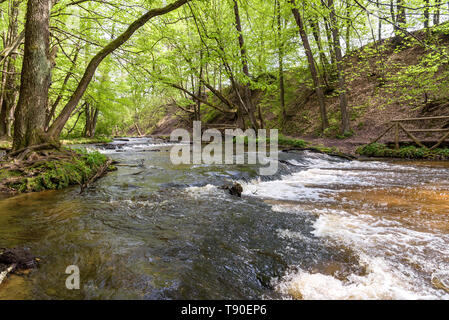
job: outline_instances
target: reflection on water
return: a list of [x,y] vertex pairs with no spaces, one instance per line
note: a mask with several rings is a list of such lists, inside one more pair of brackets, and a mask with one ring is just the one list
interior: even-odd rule
[[[0,287],[0,299],[14,298],[65,299],[232,299],[284,298],[313,299],[449,299],[447,290],[449,263],[449,164],[409,163],[351,162],[307,152],[281,153],[280,173],[273,177],[257,177],[257,166],[234,165],[230,166],[209,165],[173,166],[169,160],[169,145],[146,139],[132,139],[126,142],[116,141],[114,149],[102,151],[122,163],[118,170],[100,181],[84,195],[80,195],[78,188],[20,196],[0,201],[0,247],[26,246],[42,260],[40,269],[22,277],[13,277]],[[78,264],[81,271],[81,291],[70,291],[65,288],[65,267]],[[219,187],[228,181],[239,181],[244,187],[244,198],[234,198]]]

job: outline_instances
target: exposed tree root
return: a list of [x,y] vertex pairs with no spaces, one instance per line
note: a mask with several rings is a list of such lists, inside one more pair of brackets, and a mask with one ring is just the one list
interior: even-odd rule
[[84,183],[80,184],[81,190],[80,189],[80,194],[84,193],[88,186],[96,181],[102,177],[107,173],[109,168],[113,161],[109,159],[110,160],[107,160],[105,164],[100,167],[100,168],[95,175],[90,178],[89,180]]
[[64,150],[48,149],[52,146],[49,144],[45,144],[16,151],[8,154],[0,160],[0,169],[23,171],[24,168],[35,166],[45,162],[52,161],[68,159],[72,158],[77,155],[74,151],[70,150]]
[[36,146],[31,146],[8,153],[7,156],[9,158],[14,158],[20,160],[25,160],[36,152],[40,151],[44,151],[46,150],[49,152],[56,150],[60,151],[60,146],[52,143],[44,143],[46,144],[34,145]]
[[103,176],[111,167],[112,162],[102,155],[98,153],[90,153],[79,151],[60,149],[61,150],[51,149],[51,145],[46,144],[18,151],[7,155],[0,159],[0,193],[12,194],[60,189],[73,185],[81,185],[83,191],[89,184]]

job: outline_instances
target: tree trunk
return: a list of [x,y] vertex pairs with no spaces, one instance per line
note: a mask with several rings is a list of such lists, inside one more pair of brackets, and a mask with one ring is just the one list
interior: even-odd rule
[[94,137],[96,132],[96,127],[98,119],[99,111],[99,109],[98,108],[94,108],[95,110],[93,116],[93,118],[91,122],[91,127],[90,134],[91,132],[91,137]]
[[[334,76],[336,68],[336,61],[334,48],[331,31],[329,25],[328,19],[325,17],[323,17],[325,29],[325,32],[328,44],[328,48],[331,62],[331,68],[330,73],[332,77]],[[324,6],[324,1],[323,4]]]
[[400,30],[406,28],[406,14],[404,4],[404,0],[397,0],[397,7],[396,26],[396,35],[402,38],[403,34],[403,31]]
[[335,47],[336,56],[337,62],[337,70],[339,82],[339,91],[341,116],[342,120],[341,131],[342,134],[349,132],[349,117],[347,109],[348,101],[347,102],[346,84],[344,70],[343,59],[340,45],[339,34],[334,4],[333,0],[328,0],[328,5],[330,9],[330,16],[332,27],[333,40]]
[[84,135],[85,137],[90,138],[94,137],[95,135],[96,126],[98,117],[99,109],[94,107],[91,107],[89,103],[85,103],[85,116],[86,120],[85,124]]
[[[394,0],[390,0],[390,10],[391,20],[394,26],[396,26],[396,17],[394,5]],[[396,31],[396,28],[395,29]]]
[[90,129],[91,125],[90,123],[91,119],[90,110],[90,105],[89,103],[85,103],[85,121],[84,134],[83,132],[84,137],[90,137]]
[[440,24],[440,12],[441,0],[436,0],[435,3],[436,9],[435,7],[435,12],[433,18],[433,22],[435,26]]
[[312,32],[319,52],[320,62],[323,72],[323,79],[327,86],[328,85],[329,77],[328,79],[327,71],[329,64],[329,63],[323,50],[321,41],[320,30],[319,25],[315,20],[311,19],[310,24],[312,28]]
[[[203,57],[203,52],[201,48],[200,55],[200,74],[199,76],[200,78],[198,82],[198,91],[197,96],[200,97],[203,95],[204,87],[204,86],[201,80],[203,77],[204,70],[203,65],[203,61],[202,63]],[[197,101],[195,112],[195,120],[197,121],[201,121],[201,102],[202,101],[198,100]]]
[[[11,129],[13,120],[15,103],[17,98],[16,75],[15,62],[17,55],[13,50],[9,56],[5,61],[5,69],[6,73],[3,74],[4,79],[3,88],[0,101],[1,110],[0,117],[0,136],[11,136]],[[18,18],[20,1],[12,1],[9,14],[9,21],[8,36],[6,40],[6,46],[8,47],[13,45],[18,36]]]
[[424,28],[427,29],[429,28],[429,22],[430,18],[429,9],[429,0],[424,0],[424,18]]
[[16,85],[16,73],[15,64],[16,54],[12,54],[8,63],[8,72],[3,93],[4,95],[3,101],[2,103],[5,114],[4,123],[4,127],[5,131],[1,132],[10,138],[12,135],[12,128],[14,117],[14,113],[15,105],[17,97],[17,92],[18,88]]
[[[0,85],[1,89],[0,98],[0,110],[1,108],[0,115],[0,137],[6,135],[6,131],[7,115],[6,108],[3,102],[4,100],[4,92],[6,87],[6,83],[8,64],[6,61],[2,67],[1,81]],[[6,46],[8,39],[4,39],[6,40],[4,44]]]
[[[381,41],[382,39],[382,19],[378,18],[378,41]],[[376,5],[377,3],[378,13],[378,17],[381,17],[381,11],[380,4],[380,0],[377,0]]]
[[[345,36],[346,50],[346,54],[348,54],[349,53],[351,49],[350,38],[351,18],[350,5],[350,0],[346,0],[346,15],[345,20],[346,32]],[[334,11],[335,13],[335,8]]]
[[324,96],[321,81],[319,76],[315,65],[315,61],[313,55],[307,35],[301,16],[296,6],[296,0],[289,0],[292,6],[292,12],[299,29],[299,33],[304,47],[308,62],[309,67],[317,96],[319,102],[320,108],[322,127],[323,132],[329,125]]
[[68,82],[73,74],[75,70],[77,61],[81,47],[77,46],[75,50],[75,52],[70,69],[63,81],[63,83],[58,95],[54,102],[52,103],[51,108],[50,107],[47,111],[46,116],[45,131],[46,129],[47,131],[51,121],[55,114],[56,110],[56,109],[61,101],[65,92]]
[[33,145],[37,145],[47,141],[44,130],[45,124],[45,112],[47,107],[51,73],[51,69],[49,53],[49,20],[51,0],[28,0],[25,29],[25,46],[21,77],[21,82],[19,98],[15,113],[13,150],[18,150]]
[[94,75],[97,68],[104,59],[127,41],[134,33],[151,19],[157,16],[163,15],[180,7],[191,0],[178,0],[162,8],[152,9],[133,22],[122,34],[108,44],[93,57],[86,69],[75,91],[57,118],[48,130],[48,134],[54,139],[58,139],[61,132],[72,113],[75,109],[85,92]]
[[[238,33],[238,38],[239,44],[242,63],[242,69],[243,73],[247,78],[249,82],[250,76],[246,51],[243,35],[238,3],[237,0],[234,0],[234,12],[236,25],[236,29]],[[243,84],[244,98],[244,102],[246,106],[247,112],[252,126],[256,131],[259,127],[259,123],[258,125],[255,115],[255,109],[252,102],[251,96],[251,92],[250,88],[248,84]]]
[[285,99],[285,92],[284,69],[284,41],[282,35],[282,28],[281,9],[280,0],[276,0],[276,10],[278,29],[278,50],[279,72],[279,77],[280,97],[280,101],[282,116],[282,126],[283,128],[287,120],[286,108]]

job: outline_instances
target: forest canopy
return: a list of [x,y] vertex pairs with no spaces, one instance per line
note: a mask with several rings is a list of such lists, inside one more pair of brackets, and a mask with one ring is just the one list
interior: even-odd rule
[[[349,133],[351,113],[347,95],[348,83],[353,76],[345,71],[345,57],[356,50],[374,43],[369,49],[379,55],[377,75],[381,78],[386,76],[382,53],[383,39],[392,38],[395,46],[405,45],[405,39],[428,50],[427,61],[398,77],[398,86],[407,87],[407,83],[425,74],[433,75],[447,63],[447,50],[439,45],[438,40],[416,36],[415,30],[439,26],[445,33],[448,5],[439,0],[393,1],[367,0],[311,0],[307,1],[285,0],[181,0],[163,1],[135,0],[125,1],[36,1],[7,0],[0,3],[2,38],[1,65],[2,75],[0,135],[14,137],[14,149],[19,150],[28,146],[57,141],[61,137],[127,134],[134,130],[140,135],[150,133],[166,115],[170,114],[184,121],[221,119],[242,128],[284,127],[288,120],[286,78],[292,75],[302,78],[320,106],[315,116],[320,119],[322,132],[331,125],[324,96],[332,90],[339,99],[339,133]],[[417,88],[415,95],[428,97],[425,88]],[[435,86],[427,77],[422,86]],[[262,91],[264,98],[270,97],[269,103],[259,96]]]

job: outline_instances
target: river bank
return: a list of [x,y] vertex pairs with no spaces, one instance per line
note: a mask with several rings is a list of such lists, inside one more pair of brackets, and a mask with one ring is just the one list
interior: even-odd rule
[[[350,159],[377,160],[418,160],[441,161],[449,161],[449,148],[439,148],[431,150],[430,148],[415,147],[412,143],[406,145],[402,145],[398,151],[393,147],[378,143],[372,144],[372,139],[370,140],[355,137],[343,139],[329,138],[318,138],[309,136],[305,137],[296,137],[280,135],[278,140],[279,150],[307,150]],[[170,136],[160,135],[152,135],[148,138],[160,139],[167,142],[170,140]],[[266,142],[269,143],[269,138]]]
[[108,171],[114,170],[110,160],[105,156],[97,152],[88,152],[84,150],[75,150],[61,148],[60,150],[52,150],[51,152],[40,154],[35,154],[23,160],[14,158],[3,157],[0,162],[0,193],[12,195],[21,193],[38,192],[46,190],[59,190],[74,185],[80,185],[82,190],[86,188],[88,184],[101,177]]

